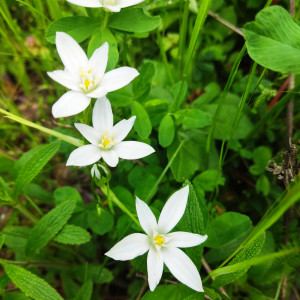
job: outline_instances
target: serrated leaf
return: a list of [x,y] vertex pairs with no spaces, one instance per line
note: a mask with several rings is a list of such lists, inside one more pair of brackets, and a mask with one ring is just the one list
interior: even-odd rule
[[[198,199],[192,184],[188,181],[184,182],[189,185],[189,191],[188,200],[185,212],[178,225],[178,227],[181,231],[195,233],[202,235],[205,235],[205,231],[203,217],[200,207]],[[203,250],[203,245],[199,245],[199,246],[191,248],[186,249],[186,252],[191,259],[197,264],[198,268],[201,261],[201,258]]]
[[46,245],[63,227],[67,222],[71,215],[74,209],[76,204],[75,200],[70,200],[62,203],[41,218],[31,231],[29,235],[26,250],[27,255],[31,255],[32,253],[36,253]]
[[172,117],[168,114],[167,113],[161,121],[158,132],[159,144],[163,147],[168,147],[173,141],[175,133],[175,125]]
[[[263,233],[254,240],[244,249],[236,256],[232,259],[228,265],[233,265],[250,259],[257,256],[260,252],[263,246],[265,239],[265,233]],[[250,267],[249,265],[246,265],[244,270],[239,271],[219,276],[213,281],[212,286],[218,288],[226,285],[234,281],[245,274]]]
[[21,267],[9,264],[3,264],[4,269],[6,273],[15,285],[24,293],[35,300],[64,300],[47,282],[35,275]]
[[111,28],[129,32],[141,33],[148,32],[153,30],[159,26],[161,22],[160,16],[156,16],[154,17],[146,15],[142,9],[136,8],[128,8],[120,10],[122,12],[112,14],[109,19],[108,26]]
[[79,290],[76,295],[76,297],[72,300],[90,300],[91,296],[92,296],[93,286],[93,282],[91,281],[87,281],[87,282],[83,284],[83,285]]
[[136,115],[136,121],[135,119],[134,127],[141,138],[144,139],[148,138],[151,133],[152,129],[152,125],[147,112],[143,106],[138,102],[137,101],[133,101],[131,108],[132,115]]
[[90,234],[84,229],[78,226],[72,225],[65,225],[62,229],[54,239],[57,242],[64,244],[77,245],[87,243],[91,238]]
[[264,9],[257,14],[254,22],[248,23],[244,26],[243,31],[246,40],[246,44],[249,56],[256,62],[264,67],[278,72],[287,73],[300,73],[300,28],[299,24],[295,22],[288,12],[282,6],[271,6]]
[[60,141],[57,141],[50,144],[41,146],[38,151],[22,166],[18,173],[16,180],[14,193],[17,195],[32,181],[47,163],[54,155],[58,150],[60,146]]
[[237,238],[241,236],[250,230],[252,225],[250,218],[247,216],[239,213],[233,212],[227,212],[223,214],[216,217],[216,218],[209,222],[207,229],[208,238],[206,242],[206,247],[214,248],[218,248]]
[[56,32],[65,32],[71,36],[79,43],[90,37],[96,28],[97,30],[100,26],[100,22],[95,19],[83,16],[74,16],[70,17],[67,17],[59,19],[51,23],[47,30],[46,35],[46,40],[53,44],[55,43]]
[[108,61],[106,69],[106,72],[110,70],[114,69],[119,59],[118,45],[116,40],[114,36],[108,28],[103,28],[105,29],[100,29],[95,32],[92,37],[89,43],[87,54],[88,52],[88,57],[91,57],[95,50],[100,47],[100,46],[106,42],[109,44]]

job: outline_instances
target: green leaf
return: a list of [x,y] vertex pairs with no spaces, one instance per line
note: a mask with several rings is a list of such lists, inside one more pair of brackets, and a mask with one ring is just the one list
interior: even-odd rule
[[3,300],[30,300],[33,299],[26,296],[26,295],[20,292],[8,292],[10,293],[5,293],[3,296]]
[[14,193],[17,195],[32,181],[47,163],[54,155],[58,150],[60,146],[60,141],[57,141],[50,144],[41,146],[38,151],[22,166],[18,173],[16,180]]
[[36,300],[64,300],[47,282],[35,275],[21,267],[9,264],[3,264],[4,269],[6,273],[17,287],[28,296]]
[[1,250],[5,240],[5,235],[1,233],[0,234],[0,250]]
[[252,223],[249,217],[245,215],[234,212],[227,212],[217,217],[210,222],[207,227],[207,232],[208,238],[205,245],[206,247],[215,248],[221,247],[221,246],[242,235],[251,229]]
[[184,101],[188,90],[188,86],[186,81],[180,81],[176,83],[172,86],[173,102],[173,106],[172,104],[173,111],[177,111],[180,107]]
[[90,227],[93,232],[100,235],[103,235],[108,232],[112,229],[114,223],[114,219],[112,215],[109,212],[102,210],[100,216],[98,214],[96,210],[95,209],[88,212],[88,219],[87,217],[89,227]]
[[0,278],[0,295],[2,292],[6,287],[9,283],[10,281],[9,277],[5,274],[3,275],[1,275]]
[[[207,164],[207,154],[205,150],[206,137],[204,134],[197,132],[185,132],[182,134],[184,139],[184,143],[173,162],[171,168],[173,175],[177,181],[182,182],[191,177],[196,171],[205,169]],[[178,139],[174,139],[173,143],[167,148],[167,154],[169,161],[173,155],[176,151],[178,147],[179,143]],[[194,150],[197,149],[197,151]]]
[[82,199],[82,198],[77,189],[69,186],[65,186],[63,187],[57,188],[54,192],[55,205],[57,206],[58,205],[66,201],[74,200],[76,203],[76,207],[74,210],[74,212],[82,211],[84,209],[84,205]]
[[213,191],[217,185],[222,185],[222,187],[225,183],[225,178],[221,176],[223,175],[217,170],[207,170],[203,172],[195,177],[193,181],[193,184],[199,187],[205,191]]
[[71,36],[79,43],[83,41],[92,35],[94,31],[100,27],[100,21],[92,18],[81,16],[75,16],[71,17],[67,17],[59,19],[50,24],[47,30],[46,34],[46,38],[50,43],[55,44],[56,32],[65,32]]
[[255,186],[257,192],[262,192],[263,195],[266,196],[269,194],[270,190],[270,184],[268,179],[265,175],[261,175],[258,179]]
[[95,32],[92,37],[89,43],[87,54],[88,52],[88,57],[91,57],[95,50],[105,43],[106,41],[109,45],[108,62],[107,64],[106,71],[106,72],[110,70],[114,69],[119,59],[118,45],[116,40],[114,36],[109,29],[105,28],[104,29],[100,29]]
[[148,62],[144,64],[143,64],[141,68],[139,68],[139,72],[141,74],[135,78],[132,84],[132,88],[135,100],[142,101],[147,97],[150,91],[152,82],[152,79],[155,73],[155,68],[153,63],[152,62]]
[[[205,232],[203,216],[200,207],[198,198],[192,185],[189,181],[185,181],[189,186],[189,193],[188,200],[185,212],[178,225],[178,228],[182,231],[196,233],[204,236],[206,232]],[[202,254],[203,250],[203,245],[199,245],[199,246],[187,249],[186,250],[187,255],[192,259],[198,268],[201,261]]]
[[85,265],[75,266],[74,269],[74,274],[76,278],[77,279],[82,282],[85,282],[86,280],[90,280],[96,284],[99,284],[108,283],[112,281],[113,277],[112,273],[107,269],[102,266],[104,265],[87,264],[83,264]]
[[73,225],[65,225],[62,229],[54,239],[57,242],[64,244],[77,245],[87,243],[91,238],[90,234],[84,229],[80,227]]
[[108,26],[112,28],[124,31],[131,32],[139,33],[148,32],[153,30],[159,26],[161,22],[160,16],[156,16],[154,17],[146,15],[142,9],[136,8],[127,8],[120,11],[122,12],[112,14],[109,19]]
[[169,299],[176,300],[182,300],[182,296],[179,287],[176,285],[168,285],[162,286],[164,285],[160,285],[156,287],[156,288],[153,292],[149,290],[142,298],[142,300],[158,300],[156,299],[163,300],[171,300]]
[[151,133],[152,129],[152,125],[147,112],[143,106],[138,102],[137,101],[133,101],[131,108],[132,115],[136,115],[136,121],[135,119],[134,127],[141,138],[144,139],[148,138]]
[[271,6],[264,9],[257,14],[254,22],[249,23],[244,26],[243,31],[246,40],[246,44],[249,56],[256,62],[264,67],[278,72],[287,73],[300,73],[300,28],[299,24],[295,22],[288,12],[280,6]]
[[0,175],[0,205],[2,201],[3,202],[5,203],[12,201],[11,194],[12,196],[12,190],[9,186]]
[[[263,246],[265,239],[265,233],[263,233],[254,240],[233,259],[228,265],[229,266],[242,262],[249,260],[257,256],[260,252]],[[235,272],[223,275],[221,275],[218,277],[213,281],[212,286],[218,288],[228,284],[234,281],[245,274],[250,267],[250,265],[246,264],[245,269]]]
[[264,146],[259,146],[261,147],[256,148],[253,153],[253,157],[254,165],[250,166],[250,172],[254,175],[258,175],[262,174],[266,172],[266,168],[270,159],[272,158],[272,154],[270,149],[269,148]]
[[212,121],[211,115],[210,114],[199,109],[189,109],[185,115],[182,122],[183,125],[188,128],[202,128],[206,127],[210,125]]
[[121,107],[128,106],[133,100],[133,98],[132,93],[127,90],[126,87],[120,89],[109,93],[107,96],[110,101],[112,106],[115,107]]
[[173,119],[170,115],[171,114],[166,114],[162,120],[159,126],[158,135],[159,140],[159,144],[163,147],[168,147],[172,142],[174,138],[175,132],[175,125]]
[[29,255],[37,253],[41,249],[60,231],[67,222],[71,215],[74,209],[76,204],[75,200],[70,200],[62,203],[41,218],[31,231],[29,235],[26,249],[26,253]]
[[76,295],[76,297],[72,300],[90,300],[92,295],[93,287],[93,282],[89,280],[85,283],[83,285],[79,290]]

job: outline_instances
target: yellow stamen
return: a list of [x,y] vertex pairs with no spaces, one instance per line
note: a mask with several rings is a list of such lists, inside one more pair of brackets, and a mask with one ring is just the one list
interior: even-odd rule
[[164,237],[163,236],[158,234],[154,239],[156,245],[161,246],[164,242]]
[[105,139],[106,140],[103,140],[102,144],[105,148],[106,147],[112,143],[107,139]]
[[89,80],[85,80],[84,83],[84,85],[86,89],[87,91],[89,86],[92,82],[93,84],[93,82]]

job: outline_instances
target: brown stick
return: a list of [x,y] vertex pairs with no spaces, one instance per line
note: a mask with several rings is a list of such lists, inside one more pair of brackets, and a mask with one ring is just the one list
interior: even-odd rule
[[218,15],[211,11],[209,11],[208,14],[214,18],[225,26],[229,28],[230,29],[243,37],[243,35],[242,30],[237,27],[229,22],[222,18]]

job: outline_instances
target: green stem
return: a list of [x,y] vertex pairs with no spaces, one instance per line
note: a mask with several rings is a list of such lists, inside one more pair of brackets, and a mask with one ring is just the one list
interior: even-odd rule
[[177,148],[175,152],[169,161],[169,162],[157,180],[148,194],[145,200],[146,203],[150,203],[149,202],[155,194],[155,190],[158,186],[168,170],[172,164],[174,160],[179,152],[184,143],[184,141],[181,141],[181,142]]
[[33,222],[34,224],[38,222],[38,220],[30,211],[25,208],[22,204],[18,203],[15,207],[17,209],[25,216]]
[[78,147],[82,146],[85,144],[80,140],[72,137],[58,132],[47,128],[43,126],[36,124],[25,119],[17,116],[2,109],[0,109],[0,113],[2,113],[8,116],[8,118],[9,118],[19,123],[39,130],[48,134],[56,137],[60,139]]
[[111,14],[107,11],[105,11],[104,16],[103,22],[102,25],[102,29],[106,28],[108,23],[109,18],[109,14]]
[[26,195],[24,195],[25,197],[34,208],[42,217],[43,215],[43,214],[41,210],[39,208],[28,195],[24,194]]
[[116,196],[110,189],[108,192],[107,187],[104,183],[99,183],[99,186],[104,194],[107,196],[109,192],[110,195],[109,195],[112,201],[113,202],[125,213],[142,229],[142,228],[138,220],[137,219],[126,207]]
[[68,263],[62,262],[44,261],[35,261],[29,262],[31,261],[13,261],[4,259],[0,259],[0,263],[3,264],[11,264],[26,267],[34,266],[47,267],[57,267],[61,268],[61,267],[65,268],[72,267],[72,265]]

